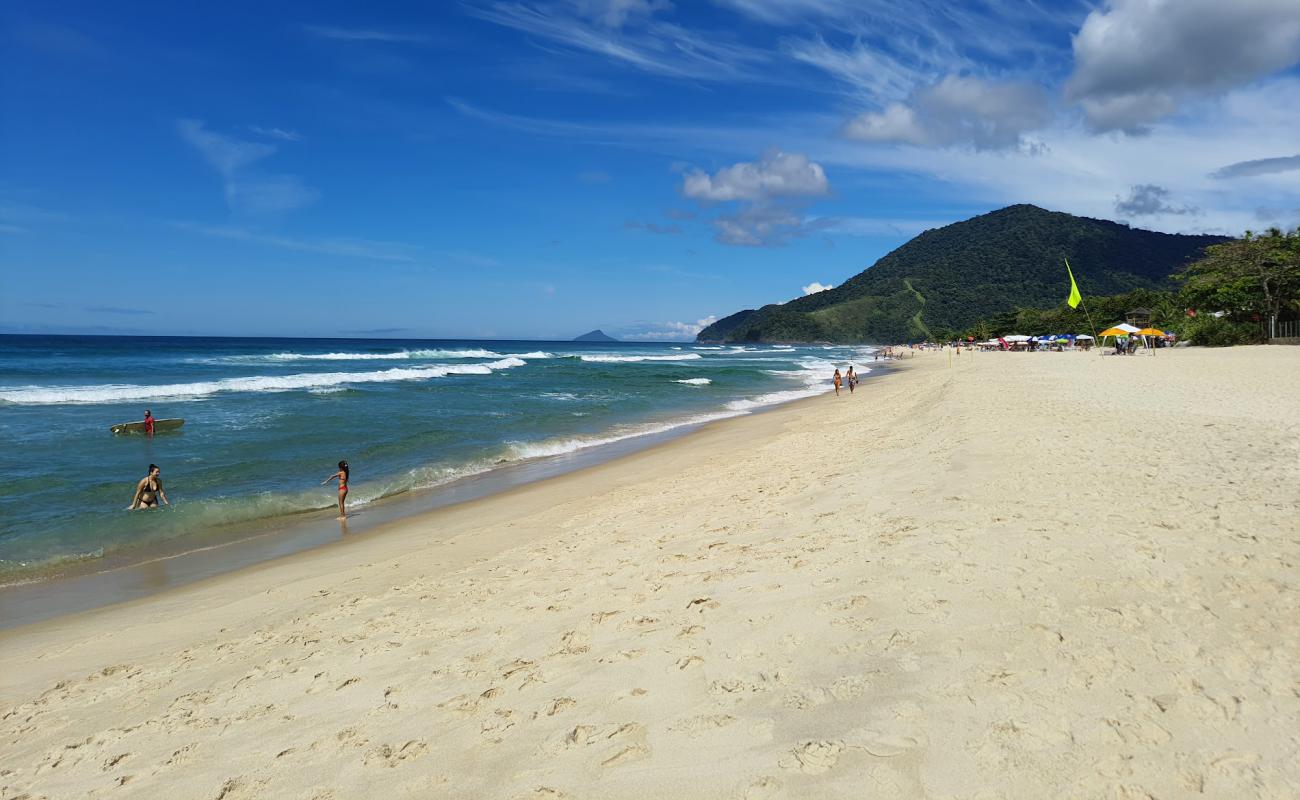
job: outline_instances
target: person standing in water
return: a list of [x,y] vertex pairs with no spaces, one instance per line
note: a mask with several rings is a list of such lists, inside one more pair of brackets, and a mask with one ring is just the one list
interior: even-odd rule
[[322,481],[322,485],[337,479],[338,483],[338,503],[339,515],[338,520],[346,519],[345,502],[348,492],[348,483],[350,471],[349,464],[345,460],[338,463],[338,471]]
[[149,464],[148,475],[139,482],[128,510],[136,510],[159,507],[159,500],[164,505],[171,506],[165,494],[160,476],[160,468],[154,464]]
[[839,369],[837,367],[834,372],[833,381],[835,393],[838,397],[839,396],[842,383],[842,377]]
[[146,435],[151,436],[154,434],[155,426],[155,421],[152,416],[151,411],[147,409],[144,415],[144,426]]

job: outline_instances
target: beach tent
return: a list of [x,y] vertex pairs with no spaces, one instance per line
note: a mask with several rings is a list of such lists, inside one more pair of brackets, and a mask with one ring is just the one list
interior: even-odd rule
[[1000,338],[1008,342],[1026,342],[1030,340],[1031,336],[1021,335],[1008,335]]
[[1094,340],[1093,336],[1085,334],[1080,334],[1073,337],[1077,340]]
[[[1102,331],[1099,335],[1103,341],[1100,350],[1103,356],[1106,352],[1105,338],[1114,337],[1136,335],[1140,335],[1140,329],[1132,325],[1125,323],[1121,323],[1117,325]],[[1147,344],[1144,338],[1140,339],[1145,349]]]
[[1167,334],[1163,331],[1150,326],[1137,331],[1136,335],[1142,338],[1143,344],[1150,354],[1154,355],[1154,343],[1148,341],[1147,337],[1159,337],[1163,338]]

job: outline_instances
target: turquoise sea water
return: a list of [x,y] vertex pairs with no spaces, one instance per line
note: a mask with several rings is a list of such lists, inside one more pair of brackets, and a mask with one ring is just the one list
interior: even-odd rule
[[[722,346],[494,341],[0,336],[0,584],[24,580],[70,563],[85,565],[110,556],[119,561],[160,544],[201,547],[210,533],[332,507],[335,490],[318,485],[345,458],[353,468],[349,505],[358,510],[382,498],[428,488],[519,461],[558,455],[738,414],[828,390],[833,369],[853,363],[865,374],[871,350],[854,347]],[[124,510],[149,463],[159,463],[172,510],[130,514]],[[141,419],[147,407],[158,418],[184,417],[185,427],[173,434],[113,436],[109,425]]]

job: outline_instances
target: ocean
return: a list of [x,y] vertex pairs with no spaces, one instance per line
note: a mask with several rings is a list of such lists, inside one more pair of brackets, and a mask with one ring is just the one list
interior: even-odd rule
[[[335,507],[335,489],[320,485],[342,459],[351,463],[350,511],[362,511],[378,501],[429,491],[510,465],[640,439],[828,391],[833,370],[853,363],[865,376],[871,350],[859,347],[593,343],[516,341],[139,337],[0,336],[0,586],[143,559],[163,546],[171,553],[204,548],[246,529],[264,531]],[[171,509],[141,513],[124,511],[150,462],[159,464]],[[111,434],[109,425],[142,419],[146,407],[158,418],[184,418],[182,429],[153,436]]]

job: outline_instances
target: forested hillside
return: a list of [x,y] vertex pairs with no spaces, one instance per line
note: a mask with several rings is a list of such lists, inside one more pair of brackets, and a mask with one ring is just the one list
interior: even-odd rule
[[1047,308],[1064,301],[1069,289],[1062,258],[1069,259],[1083,295],[1113,295],[1137,289],[1170,288],[1169,276],[1200,256],[1206,246],[1228,240],[1221,236],[1167,234],[1136,229],[1118,223],[1052,212],[1030,205],[1016,205],[937,229],[926,231],[834,289],[726,317],[700,332],[698,341],[783,341],[894,342],[930,338],[931,328],[960,329],[998,313],[1022,307]]

